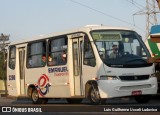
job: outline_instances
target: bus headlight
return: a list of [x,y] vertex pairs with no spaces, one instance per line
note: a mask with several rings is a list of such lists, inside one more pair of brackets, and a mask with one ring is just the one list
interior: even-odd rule
[[115,76],[110,76],[102,75],[101,77],[100,75],[100,80],[117,80],[119,79]]
[[152,73],[150,77],[156,77],[156,73],[153,73],[153,75]]

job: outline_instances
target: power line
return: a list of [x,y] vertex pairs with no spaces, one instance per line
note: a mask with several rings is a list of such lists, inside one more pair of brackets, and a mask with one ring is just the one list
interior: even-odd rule
[[132,4],[136,7],[141,10],[144,9],[145,9],[145,7],[138,3],[132,0],[133,1],[129,0],[125,0],[128,2]]
[[[136,15],[146,15],[146,38],[147,38],[149,34],[150,28],[152,25],[156,25],[157,24],[157,20],[156,13],[158,13],[160,12],[156,10],[155,1],[156,0],[146,0],[146,6],[144,10],[141,10],[133,14],[133,16]],[[133,2],[135,2],[134,0]]]
[[73,0],[69,0],[72,2],[79,5],[94,11],[98,13],[102,14],[108,17],[112,18],[121,22],[126,23],[137,28],[138,29],[144,32],[145,31],[141,28],[132,24],[132,23],[126,21],[113,16],[109,14],[105,13],[101,11],[91,7],[81,3]]

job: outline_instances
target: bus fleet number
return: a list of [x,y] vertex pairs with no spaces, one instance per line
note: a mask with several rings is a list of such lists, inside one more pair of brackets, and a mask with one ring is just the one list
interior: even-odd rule
[[15,80],[15,75],[9,75],[9,80]]

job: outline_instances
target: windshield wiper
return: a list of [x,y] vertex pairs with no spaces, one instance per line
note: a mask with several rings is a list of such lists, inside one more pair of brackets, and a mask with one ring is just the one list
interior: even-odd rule
[[126,63],[130,62],[139,61],[147,63],[146,60],[139,58],[136,58],[128,60],[127,59]]

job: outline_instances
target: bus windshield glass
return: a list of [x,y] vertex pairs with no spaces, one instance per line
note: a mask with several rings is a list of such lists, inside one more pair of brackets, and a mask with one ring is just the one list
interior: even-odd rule
[[143,67],[150,66],[152,65],[147,63],[147,58],[151,56],[150,55],[143,42],[141,36],[139,36],[136,32],[132,31],[122,30],[95,30],[97,31],[92,31],[91,34],[93,38],[93,40],[96,46],[99,53],[99,55],[103,61],[107,66],[116,67]]

